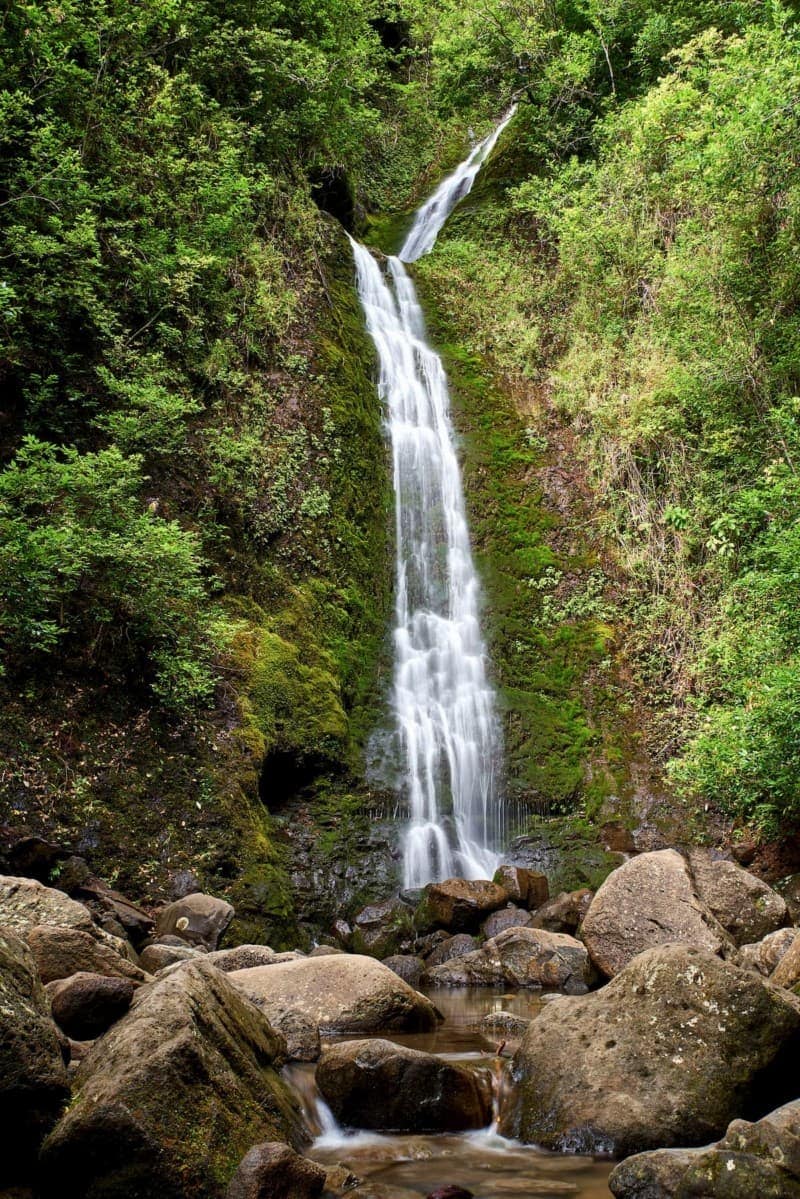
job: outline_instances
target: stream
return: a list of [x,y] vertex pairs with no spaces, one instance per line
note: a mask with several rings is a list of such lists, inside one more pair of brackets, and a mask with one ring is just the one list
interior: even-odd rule
[[[478,1199],[507,1199],[512,1196],[534,1196],[544,1199],[609,1199],[607,1182],[613,1163],[588,1157],[553,1154],[501,1138],[493,1128],[454,1135],[391,1135],[340,1129],[316,1090],[313,1065],[295,1064],[288,1068],[291,1081],[302,1097],[307,1118],[317,1137],[307,1156],[326,1165],[341,1163],[366,1182],[392,1188],[391,1199],[416,1199],[448,1184],[465,1188]],[[475,1027],[479,1019],[490,1012],[503,1011],[530,1017],[538,1011],[543,1001],[538,994],[473,988],[455,991],[439,989],[427,992],[446,1018],[435,1032],[415,1034],[388,1032],[380,1035],[397,1043],[434,1053],[470,1067],[488,1069],[495,1079],[496,1098],[501,1086],[504,1062],[493,1054],[491,1041]],[[382,1193],[376,1188],[375,1199]]]

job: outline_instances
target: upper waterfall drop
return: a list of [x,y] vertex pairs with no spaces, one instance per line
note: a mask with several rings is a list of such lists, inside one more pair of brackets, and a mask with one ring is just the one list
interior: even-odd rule
[[388,257],[386,276],[368,249],[352,240],[359,295],[379,361],[378,391],[386,407],[392,449],[396,532],[396,589],[392,704],[404,771],[403,789],[409,805],[410,821],[404,840],[404,884],[412,888],[455,875],[471,878],[491,878],[499,860],[497,850],[504,836],[504,807],[494,787],[501,754],[501,736],[494,691],[487,677],[486,650],[479,624],[479,583],[472,558],[461,479],[451,423],[447,380],[440,357],[427,343],[423,314],[403,260],[412,261],[431,249],[448,214],[471,187],[480,167],[513,114],[513,108],[419,211],[398,257]]

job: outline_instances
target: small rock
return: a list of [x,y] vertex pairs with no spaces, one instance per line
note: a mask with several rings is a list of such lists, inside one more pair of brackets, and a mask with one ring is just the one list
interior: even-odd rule
[[317,1084],[337,1119],[348,1126],[381,1131],[430,1133],[459,1131],[487,1126],[491,1119],[492,1094],[488,1077],[448,1062],[434,1055],[407,1048],[386,1040],[372,1039],[346,1042],[327,1047],[316,1071]]
[[771,975],[800,934],[800,930],[788,926],[769,934],[760,941],[753,944],[747,944],[741,947],[733,959],[737,965],[754,970],[766,977]]
[[507,929],[523,927],[530,925],[532,919],[530,913],[512,904],[493,913],[484,921],[481,931],[486,938],[490,939]]
[[482,880],[468,880],[455,878],[439,883],[429,884],[425,889],[424,897],[414,914],[414,924],[419,932],[433,931],[437,926],[453,932],[476,932],[484,918],[508,902],[508,893],[498,884]]
[[795,937],[791,944],[781,958],[775,969],[770,976],[770,981],[775,985],[789,989],[795,987],[800,981],[800,937]]
[[347,951],[350,947],[350,941],[352,934],[352,929],[349,922],[339,919],[334,922],[331,929],[332,934],[339,944]]
[[394,955],[384,959],[383,964],[385,965],[411,986],[418,990],[423,974],[426,969],[426,965],[421,958],[411,955]]
[[230,1182],[226,1194],[226,1199],[314,1199],[322,1193],[326,1183],[326,1170],[321,1166],[299,1155],[287,1145],[279,1142],[256,1145],[246,1154]]
[[43,925],[29,929],[26,939],[36,962],[43,983],[48,983],[81,972],[127,978],[139,982],[146,981],[147,976],[143,970],[93,935],[75,927],[63,928],[52,925]]
[[593,892],[587,888],[582,888],[572,892],[562,892],[557,897],[541,906],[532,916],[530,926],[556,932],[572,935],[576,933],[584,918],[593,898]]
[[344,1194],[359,1186],[362,1180],[351,1171],[350,1167],[342,1163],[338,1163],[334,1165],[325,1167],[326,1175],[325,1192],[329,1191],[339,1195]]
[[210,951],[216,950],[221,936],[227,928],[234,916],[234,908],[224,900],[198,892],[194,892],[170,904],[158,913],[156,928],[158,934],[176,934],[191,945],[200,946]]
[[327,956],[333,954],[341,954],[345,952],[341,947],[323,944],[319,944],[313,948],[307,956],[312,957]]
[[131,979],[84,972],[79,972],[68,978],[49,983],[48,989],[53,1017],[68,1037],[75,1041],[92,1040],[101,1035],[126,1013],[130,1007],[137,985]]
[[618,1199],[673,1199],[692,1162],[703,1153],[703,1149],[659,1149],[630,1156],[614,1168],[609,1179],[609,1190]]
[[479,943],[476,938],[468,934],[458,934],[451,937],[443,933],[443,940],[439,941],[426,957],[426,969],[430,969],[453,959],[463,957],[479,949]]
[[303,955],[293,951],[283,952],[277,952],[264,945],[241,945],[229,949],[219,950],[209,953],[206,959],[218,969],[225,973],[267,965],[273,965],[288,961],[296,960]]
[[631,830],[620,821],[608,821],[601,826],[600,833],[605,849],[610,852],[628,854],[636,852],[636,845],[634,836]]
[[394,897],[379,903],[370,905],[361,910],[354,919],[351,942],[352,951],[359,954],[364,954],[382,959],[402,952],[403,946],[413,941],[412,913],[408,907],[401,899]]
[[426,971],[425,982],[435,986],[501,986],[505,985],[542,988],[549,987],[558,988],[576,994],[585,993],[595,976],[585,945],[570,936],[533,928],[510,928],[485,943],[479,950]]
[[185,944],[178,945],[170,944],[154,943],[145,947],[140,956],[140,960],[144,970],[151,974],[155,974],[174,963],[207,957],[202,951]]

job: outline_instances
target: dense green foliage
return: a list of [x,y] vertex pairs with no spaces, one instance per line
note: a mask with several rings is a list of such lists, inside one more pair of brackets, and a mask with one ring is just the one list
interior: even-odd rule
[[[525,387],[545,388],[550,406],[571,424],[629,586],[622,621],[640,687],[663,712],[655,741],[681,787],[735,815],[768,825],[800,815],[797,523],[800,516],[798,461],[800,185],[798,102],[800,51],[793,10],[779,4],[613,5],[531,3],[491,9],[499,22],[479,23],[445,8],[438,46],[439,69],[459,103],[471,104],[475,87],[521,88],[522,106],[494,165],[447,229],[436,256],[422,268],[475,350],[489,353]],[[473,48],[459,73],[461,38]],[[539,65],[530,78],[525,46]]]

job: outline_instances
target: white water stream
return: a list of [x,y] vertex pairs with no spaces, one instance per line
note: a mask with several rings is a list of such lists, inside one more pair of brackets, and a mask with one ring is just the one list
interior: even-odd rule
[[420,209],[398,257],[388,257],[386,275],[368,249],[353,241],[360,299],[379,360],[379,393],[386,407],[393,459],[396,532],[396,598],[392,705],[403,766],[403,790],[411,814],[404,840],[404,886],[417,887],[449,877],[492,878],[504,836],[504,806],[494,787],[501,755],[501,739],[494,692],[486,673],[486,649],[479,625],[479,584],[472,557],[459,468],[450,418],[447,380],[440,358],[427,343],[423,316],[412,281],[403,265],[430,251],[447,216],[470,189],[478,172],[513,113],[513,109]]

